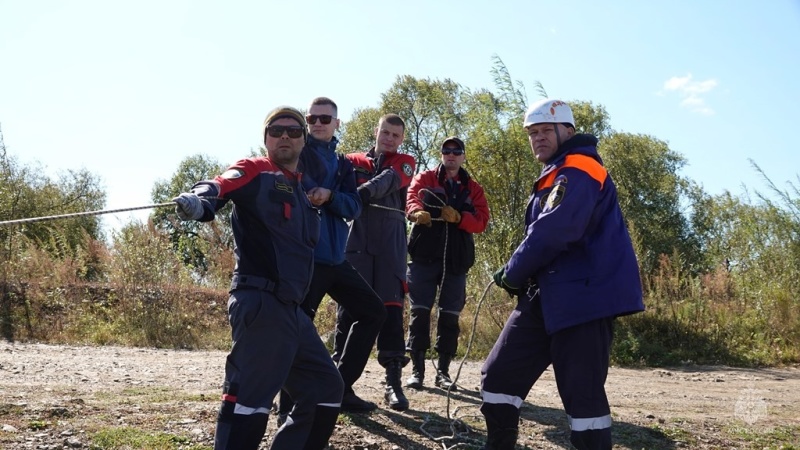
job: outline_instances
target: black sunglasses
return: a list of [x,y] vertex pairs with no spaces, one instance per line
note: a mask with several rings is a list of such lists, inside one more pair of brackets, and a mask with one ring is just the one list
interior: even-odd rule
[[289,138],[293,138],[293,139],[302,137],[304,133],[304,128],[300,126],[288,126],[275,125],[267,127],[267,131],[268,135],[275,138],[279,138],[283,136],[284,132],[288,133]]
[[453,155],[458,156],[462,155],[466,152],[462,149],[442,148],[440,152],[444,155],[448,155],[453,154]]
[[309,124],[316,124],[318,118],[321,123],[326,125],[331,123],[334,117],[330,115],[308,115],[307,114],[306,119]]

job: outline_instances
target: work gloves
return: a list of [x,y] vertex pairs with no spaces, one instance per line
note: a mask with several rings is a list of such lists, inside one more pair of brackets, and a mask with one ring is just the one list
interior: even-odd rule
[[371,195],[370,191],[365,187],[363,185],[359,187],[358,186],[357,191],[360,197],[362,204],[363,207],[367,207],[370,203]]
[[450,206],[443,206],[441,213],[441,217],[445,222],[452,223],[459,223],[461,220],[461,216],[459,212]]
[[493,278],[495,284],[500,287],[507,291],[511,296],[519,296],[522,292],[521,288],[511,286],[506,279],[504,271],[505,271],[504,266],[494,273]]
[[176,204],[176,212],[181,220],[198,220],[204,215],[204,208],[201,200],[195,193],[181,193],[179,196],[172,199]]
[[431,214],[427,211],[422,210],[418,210],[411,213],[410,220],[420,225],[424,225],[430,227],[431,225]]

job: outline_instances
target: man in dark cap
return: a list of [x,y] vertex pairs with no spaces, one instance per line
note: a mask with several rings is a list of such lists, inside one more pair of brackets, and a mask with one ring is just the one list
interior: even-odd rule
[[430,325],[431,311],[436,300],[439,308],[435,349],[439,353],[435,385],[447,390],[457,389],[449,374],[449,365],[457,350],[459,331],[459,316],[465,305],[467,272],[475,262],[474,233],[483,233],[491,216],[483,189],[462,166],[466,162],[465,144],[458,136],[444,139],[441,148],[441,164],[433,169],[424,171],[415,176],[408,190],[406,209],[408,219],[414,222],[408,243],[410,259],[407,272],[410,308],[407,348],[411,355],[412,371],[406,386],[420,390],[423,386],[426,351],[430,348]]
[[229,201],[234,203],[231,221],[235,244],[236,265],[232,280],[228,309],[233,345],[227,358],[221,408],[218,414],[215,441],[215,450],[256,450],[264,436],[273,399],[282,386],[297,404],[291,416],[275,435],[270,449],[321,449],[326,446],[337,419],[344,388],[342,379],[310,318],[300,307],[309,287],[314,265],[314,248],[319,237],[320,219],[308,198],[296,169],[306,135],[306,123],[302,114],[294,108],[283,106],[268,113],[262,129],[267,156],[240,160],[221,175],[195,184],[190,191],[175,198],[178,216],[184,220],[212,221],[217,211]]

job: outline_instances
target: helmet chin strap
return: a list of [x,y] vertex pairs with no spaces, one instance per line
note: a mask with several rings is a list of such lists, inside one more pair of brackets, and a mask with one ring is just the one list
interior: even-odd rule
[[555,125],[554,130],[556,135],[557,141],[557,146],[556,150],[549,160],[547,162],[551,161],[559,155],[560,155],[561,151],[560,150],[563,143],[561,139],[561,136],[559,130],[558,124],[553,124]]

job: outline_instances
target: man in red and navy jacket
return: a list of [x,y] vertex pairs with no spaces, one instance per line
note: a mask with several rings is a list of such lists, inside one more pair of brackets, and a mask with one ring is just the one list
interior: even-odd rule
[[[377,340],[378,361],[386,370],[386,386],[385,399],[392,409],[402,411],[410,407],[402,389],[402,368],[408,361],[405,355],[403,319],[406,284],[406,232],[405,206],[407,190],[415,170],[415,162],[412,156],[397,152],[405,137],[405,122],[395,114],[387,114],[380,118],[376,131],[376,145],[367,152],[346,155],[354,166],[357,188],[363,207],[361,215],[352,222],[345,252],[347,258],[383,301],[387,316]],[[338,308],[335,341],[335,355],[340,355],[353,321],[352,317],[343,309]]]
[[473,233],[481,233],[486,229],[490,216],[489,207],[482,188],[462,166],[466,160],[465,145],[457,136],[444,139],[441,148],[441,164],[435,168],[421,172],[414,178],[408,191],[406,210],[409,220],[414,222],[408,244],[410,259],[407,273],[409,290],[410,312],[407,348],[411,355],[413,371],[405,386],[421,390],[423,384],[426,351],[431,347],[430,326],[431,311],[437,298],[439,309],[435,349],[439,355],[435,385],[450,391],[457,389],[449,374],[449,365],[457,349],[459,332],[459,316],[465,305],[467,273],[476,260]]
[[182,220],[212,221],[217,211],[229,201],[233,203],[231,222],[235,244],[234,255],[236,260],[228,304],[233,344],[226,361],[222,402],[217,418],[214,450],[257,450],[264,435],[273,399],[283,386],[296,403],[292,416],[274,435],[270,449],[321,449],[326,447],[337,420],[344,389],[343,381],[309,316],[299,307],[308,291],[314,265],[314,248],[319,238],[320,217],[308,198],[297,169],[298,159],[305,141],[306,123],[302,114],[293,107],[277,107],[267,115],[263,128],[263,139],[268,156],[240,160],[215,179],[197,182],[190,191],[175,198],[177,213]]
[[527,205],[524,238],[504,267],[495,273],[494,282],[518,298],[517,306],[510,316],[482,368],[482,411],[487,425],[487,449],[515,449],[520,407],[535,382],[551,363],[571,431],[570,441],[579,450],[612,450],[610,407],[604,387],[607,376],[615,317],[644,311],[638,264],[619,204],[615,185],[597,152],[597,138],[587,134],[576,134],[574,117],[568,104],[560,100],[545,99],[530,106],[524,121],[533,155],[545,165]]

